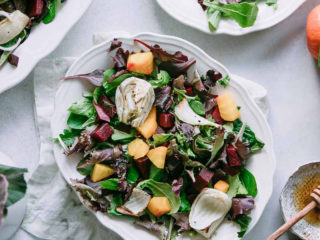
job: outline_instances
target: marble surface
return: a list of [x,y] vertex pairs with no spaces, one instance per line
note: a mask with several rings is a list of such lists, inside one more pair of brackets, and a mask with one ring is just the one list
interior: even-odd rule
[[[291,16],[281,23],[270,29],[240,37],[222,36],[211,36],[183,25],[175,21],[160,8],[154,0],[95,0],[89,10],[70,32],[57,49],[49,57],[78,56],[92,45],[92,33],[99,31],[115,31],[122,30],[134,33],[148,31],[178,36],[190,41],[202,48],[210,55],[228,67],[231,72],[260,83],[267,88],[270,108],[269,122],[273,132],[275,149],[277,161],[277,168],[274,178],[274,190],[272,198],[269,202],[262,217],[254,229],[244,238],[248,240],[264,239],[273,231],[283,223],[279,206],[279,199],[280,193],[287,179],[299,166],[311,161],[319,161],[320,151],[319,145],[320,129],[320,72],[307,50],[305,35],[305,24],[308,13],[314,6],[320,4],[320,0],[309,0]],[[35,123],[33,104],[34,100],[32,74],[24,81],[14,88],[0,95],[0,151],[6,153],[16,162],[32,171],[37,165],[39,148]],[[35,239],[20,230],[12,239]],[[293,235],[287,234],[280,239],[297,239]]]

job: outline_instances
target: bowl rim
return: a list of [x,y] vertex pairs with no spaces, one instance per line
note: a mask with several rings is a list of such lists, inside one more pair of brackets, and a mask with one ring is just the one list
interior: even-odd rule
[[[272,171],[270,176],[273,182],[276,165],[276,160],[274,150],[272,133],[269,125],[261,110],[250,96],[247,90],[235,79],[236,75],[230,73],[225,66],[207,54],[201,49],[188,41],[177,37],[148,32],[143,32],[135,34],[129,34],[118,38],[120,38],[129,41],[136,38],[156,38],[160,45],[162,40],[168,44],[175,42],[181,44],[181,43],[185,44],[191,52],[196,52],[198,56],[203,58],[208,59],[216,64],[216,66],[226,72],[233,80],[229,85],[235,85],[235,89],[237,89],[241,97],[249,101],[248,105],[253,108],[256,113],[255,117],[260,119],[256,120],[261,123],[266,128],[265,133],[268,137],[270,141],[268,144],[269,146],[269,150],[268,154],[270,158],[270,162]],[[75,75],[77,66],[82,64],[88,55],[92,54],[101,48],[106,50],[108,45],[113,38],[110,39],[90,48],[78,57],[70,67],[65,76]],[[102,218],[104,214],[100,212],[96,212],[84,205],[88,209],[95,215],[102,225],[115,232],[123,238],[126,239],[133,239],[132,233],[124,231],[117,231],[118,229],[114,226],[107,225]],[[266,188],[270,189],[266,195],[265,203],[258,218],[250,224],[249,230],[245,233],[248,234],[253,229],[262,215],[271,197],[273,189],[273,184],[269,184]],[[63,89],[63,84],[61,84],[55,95],[54,108],[55,109],[50,122],[52,136],[54,137],[55,133],[53,126],[57,115],[56,107],[59,95]],[[65,180],[70,184],[71,183],[69,177],[64,174],[60,169],[62,167],[57,159],[56,154],[61,154],[55,144],[54,149],[54,153],[57,165],[58,165],[60,173],[64,176]],[[79,194],[75,191],[81,202],[83,202]]]

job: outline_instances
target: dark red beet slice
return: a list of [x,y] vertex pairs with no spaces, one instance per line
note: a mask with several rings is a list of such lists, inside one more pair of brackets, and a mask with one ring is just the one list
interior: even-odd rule
[[228,148],[227,146],[227,156],[230,168],[231,167],[241,166],[242,164],[240,159],[235,148],[233,146],[229,146]]
[[147,156],[134,160],[135,164],[137,167],[140,173],[144,179],[148,179],[149,178],[149,174],[151,165],[150,163],[151,163]]
[[170,128],[174,126],[174,118],[172,114],[168,113],[160,113],[159,116],[159,122],[158,122],[161,127],[166,128]]
[[31,17],[36,17],[40,15],[41,15],[44,5],[44,4],[43,0],[31,0],[29,4],[28,5],[29,7],[28,12],[28,16]]
[[115,104],[105,95],[103,95],[99,98],[98,103],[100,105],[110,118],[113,118],[116,114],[117,113]]
[[196,191],[201,191],[204,187],[208,185],[214,174],[214,173],[203,167],[196,177],[196,180],[194,184],[193,185],[194,189],[198,190]]
[[165,142],[161,144],[161,146],[168,147],[169,146],[169,142]]
[[114,132],[113,130],[108,123],[104,123],[100,125],[90,134],[95,138],[103,142],[107,140],[113,133]]
[[211,113],[213,119],[215,119],[215,121],[219,124],[223,124],[224,122],[224,121],[221,117],[219,110],[219,109],[217,106],[212,113],[212,115]]
[[110,117],[108,115],[101,106],[96,104],[94,100],[93,99],[93,104],[95,109],[97,113],[97,115],[96,122],[103,121],[110,122]]
[[186,94],[189,96],[193,96],[193,90],[191,86],[190,88],[186,88]]

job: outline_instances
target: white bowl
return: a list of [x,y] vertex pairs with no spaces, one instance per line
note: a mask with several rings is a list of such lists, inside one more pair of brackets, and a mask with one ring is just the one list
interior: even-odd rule
[[59,44],[74,25],[81,17],[90,5],[93,0],[67,0],[58,11],[55,20],[49,24],[44,24],[42,23],[32,28],[30,35],[23,44],[20,45],[13,53],[19,57],[19,63],[17,68],[7,63],[0,68],[0,93],[16,85],[25,79],[39,61],[40,60],[52,52]]
[[[238,105],[242,106],[241,111],[242,117],[252,128],[256,133],[266,144],[264,149],[259,153],[254,155],[250,160],[248,166],[251,172],[255,175],[259,191],[256,201],[255,209],[252,212],[252,222],[250,225],[249,231],[254,227],[261,215],[272,193],[273,180],[273,176],[275,168],[275,156],[274,158],[272,135],[270,129],[261,111],[249,96],[246,90],[242,87],[238,81],[233,78],[227,90],[233,93]],[[232,76],[226,68],[221,64],[207,55],[204,51],[192,44],[180,38],[149,33],[142,33],[137,35],[118,39],[123,42],[122,46],[126,49],[133,50],[133,38],[141,39],[151,44],[158,44],[163,48],[170,51],[181,51],[189,57],[194,56],[197,61],[197,67],[200,73],[205,73],[208,69],[215,68],[224,75]],[[66,123],[68,116],[68,107],[82,96],[82,91],[90,87],[88,84],[78,80],[69,80],[63,82],[57,92],[55,100],[55,110],[51,122],[52,136],[56,137],[67,127]],[[70,68],[66,75],[71,75],[90,72],[98,68],[105,69],[112,66],[112,62],[108,50],[110,44],[110,40],[92,48],[79,57]],[[94,213],[100,222],[105,226],[111,229],[125,239],[137,240],[146,239],[159,239],[151,233],[131,223],[131,220],[120,217],[113,217],[98,212]],[[55,144],[54,149],[54,155],[60,170],[69,184],[71,179],[84,178],[76,170],[76,165],[80,159],[79,155],[75,154],[69,157],[65,156],[61,147]],[[229,222],[222,225],[215,236],[219,240],[232,240],[237,239],[238,226]]]
[[206,14],[196,0],[157,0],[158,3],[162,8],[165,11],[174,18],[184,24],[192,27],[204,32],[211,34],[243,35],[248,33],[257,31],[272,27],[280,22],[289,16],[305,2],[305,0],[278,0],[278,7],[276,11],[272,6],[266,6],[265,0],[259,4],[259,11],[257,19],[255,23],[252,27],[244,28],[240,27],[234,20],[230,19],[222,19],[218,28],[215,32],[211,32],[208,26],[208,23],[206,18]]

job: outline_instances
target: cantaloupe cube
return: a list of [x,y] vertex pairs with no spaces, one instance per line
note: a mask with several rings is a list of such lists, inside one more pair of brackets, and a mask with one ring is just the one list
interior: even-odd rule
[[216,99],[220,114],[222,119],[226,121],[233,121],[239,118],[240,118],[240,112],[237,107],[236,103],[231,93],[225,93],[220,95],[216,98]]
[[227,192],[229,188],[229,184],[226,182],[222,180],[220,180],[214,185],[214,189],[221,191],[225,193]]
[[154,107],[153,106],[148,116],[142,125],[136,128],[140,133],[142,135],[147,139],[151,137],[155,132],[157,128],[157,119],[156,108]]
[[147,74],[149,74],[148,75],[152,73],[154,65],[153,60],[153,54],[150,52],[144,52],[142,53],[138,53],[130,54],[127,61],[127,69],[130,71],[138,73]]
[[150,150],[147,155],[151,162],[158,168],[163,169],[165,165],[165,161],[167,152],[167,147],[161,146]]
[[106,165],[97,163],[94,167],[93,170],[91,177],[92,182],[97,182],[114,174],[114,170],[110,167]]
[[168,198],[164,197],[154,197],[149,201],[148,205],[148,209],[154,216],[159,217],[166,213],[170,212],[171,210],[171,206],[169,201]]
[[142,140],[143,139],[137,138],[136,139],[129,143],[128,146],[128,154],[133,157],[135,158],[133,159],[138,159],[143,157],[148,153],[149,149],[149,145]]

